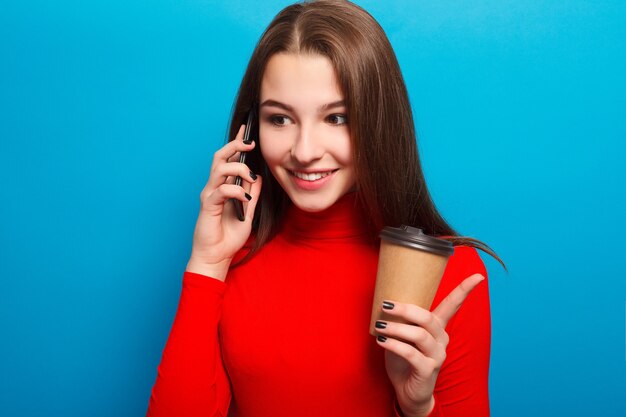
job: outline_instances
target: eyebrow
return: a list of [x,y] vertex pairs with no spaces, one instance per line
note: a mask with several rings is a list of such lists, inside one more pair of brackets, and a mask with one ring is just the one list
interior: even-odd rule
[[[272,99],[268,99],[261,103],[260,107],[271,106],[280,108],[292,112],[294,111],[293,107],[281,102]],[[345,107],[345,99],[325,104],[319,107],[318,110],[320,112],[328,111],[328,110],[340,107]]]

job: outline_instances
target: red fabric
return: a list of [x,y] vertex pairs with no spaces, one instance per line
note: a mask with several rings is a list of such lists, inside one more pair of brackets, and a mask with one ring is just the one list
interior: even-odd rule
[[[148,410],[148,416],[232,416],[245,417],[318,416],[397,416],[394,392],[386,374],[383,349],[368,332],[377,264],[378,242],[366,233],[365,221],[350,193],[325,212],[310,214],[291,207],[281,232],[247,263],[230,270],[225,282],[185,271],[179,308],[159,367]],[[470,294],[446,329],[450,336],[446,359],[439,374],[435,390],[435,407],[430,416],[489,416],[488,377],[490,341],[490,318],[488,286],[485,280]],[[433,308],[465,278],[476,272],[488,276],[476,249],[458,246],[449,261],[433,304]]]

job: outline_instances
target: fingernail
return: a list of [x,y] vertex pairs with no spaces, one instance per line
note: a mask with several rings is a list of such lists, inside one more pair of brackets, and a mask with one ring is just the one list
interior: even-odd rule
[[382,308],[388,310],[390,310],[394,308],[394,304],[390,302],[384,301],[383,302]]
[[385,329],[387,327],[387,323],[383,321],[376,321],[375,326],[376,328],[381,329]]
[[255,174],[251,171],[250,172],[250,177],[254,180],[258,179],[257,178],[257,175]]
[[377,340],[380,342],[384,343],[384,342],[388,339],[384,336],[379,335],[378,337],[377,335]]
[[246,193],[245,194],[246,199],[250,201],[252,198],[250,194]]
[[249,145],[254,141],[251,139],[247,140],[248,141],[244,140],[243,143],[246,145]]

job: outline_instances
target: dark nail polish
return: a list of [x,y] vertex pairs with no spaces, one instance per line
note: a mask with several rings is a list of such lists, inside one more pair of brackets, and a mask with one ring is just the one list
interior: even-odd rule
[[258,179],[257,178],[257,175],[255,174],[251,171],[250,172],[250,177],[254,180]]
[[390,310],[394,308],[394,304],[390,302],[384,301],[382,307],[384,308],[382,309]]
[[381,329],[385,329],[387,327],[387,323],[383,321],[376,321],[375,326],[376,328]]
[[381,342],[384,342],[388,339],[384,336],[379,336],[381,335],[377,336],[377,340]]
[[245,139],[243,142],[245,145],[250,145],[252,143],[252,139],[250,139],[246,141]]
[[247,193],[245,193],[245,195],[246,199],[250,201],[252,199],[251,195],[250,195]]

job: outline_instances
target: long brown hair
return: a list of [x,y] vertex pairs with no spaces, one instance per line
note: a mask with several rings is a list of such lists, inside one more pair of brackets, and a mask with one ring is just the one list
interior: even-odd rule
[[[460,236],[440,215],[433,202],[426,185],[418,153],[412,113],[404,81],[394,52],[382,28],[369,13],[351,2],[322,0],[294,4],[283,9],[273,20],[263,34],[254,50],[240,86],[231,120],[229,137],[233,139],[252,105],[259,100],[261,83],[267,62],[275,53],[312,54],[326,56],[333,65],[345,100],[353,150],[357,193],[360,202],[371,220],[372,232],[377,233],[385,226],[409,225],[422,228],[426,234],[447,239],[455,245],[466,245],[482,250],[495,258],[506,268],[503,262],[489,246],[474,238]],[[242,261],[246,260],[276,234],[290,200],[270,172],[260,153],[260,145],[249,154],[248,165],[255,172],[263,174],[264,181],[253,224],[255,239],[250,251]]]

